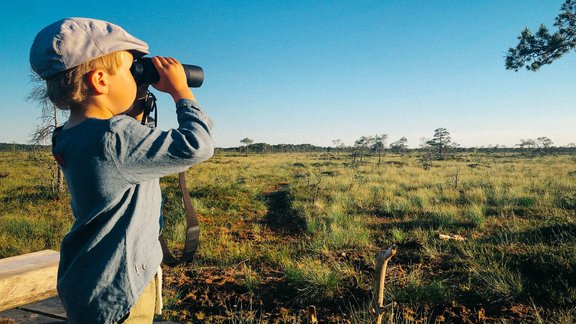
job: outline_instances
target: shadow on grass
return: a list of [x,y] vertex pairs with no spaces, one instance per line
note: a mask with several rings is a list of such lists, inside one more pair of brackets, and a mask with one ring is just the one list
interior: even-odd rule
[[534,245],[540,243],[549,246],[555,246],[563,244],[572,244],[576,242],[576,224],[572,223],[558,223],[556,224],[552,224],[517,232],[512,232],[506,231],[496,233],[497,235],[487,237],[482,241],[483,243],[502,244],[503,240],[510,244],[511,243],[520,243],[524,245]]
[[274,231],[287,234],[299,234],[305,231],[306,226],[306,222],[302,214],[292,206],[292,198],[288,190],[283,188],[267,194],[266,199],[268,206],[268,212],[264,220],[267,226]]

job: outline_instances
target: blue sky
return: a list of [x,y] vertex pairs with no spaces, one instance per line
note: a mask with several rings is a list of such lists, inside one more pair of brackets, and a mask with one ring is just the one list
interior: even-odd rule
[[[436,127],[448,128],[453,140],[463,146],[516,145],[523,139],[547,136],[558,146],[576,142],[576,53],[572,52],[537,72],[504,70],[504,57],[508,48],[516,45],[518,35],[525,26],[535,31],[541,22],[551,27],[563,0],[460,0],[300,1],[130,1],[40,1],[2,1],[0,5],[0,111],[4,120],[0,132],[0,143],[27,143],[41,112],[36,105],[25,100],[31,89],[28,50],[37,32],[46,25],[63,17],[91,17],[111,21],[149,43],[152,54],[177,57],[181,62],[203,66],[205,73],[205,84],[194,91],[198,100],[215,122],[214,135],[218,147],[239,146],[242,138],[249,137],[256,142],[331,145],[333,140],[340,139],[348,146],[363,135],[388,134],[390,143],[404,136],[411,147],[417,147],[423,138],[431,138]],[[156,91],[160,105],[159,126],[164,129],[176,126],[174,109],[169,97]]]

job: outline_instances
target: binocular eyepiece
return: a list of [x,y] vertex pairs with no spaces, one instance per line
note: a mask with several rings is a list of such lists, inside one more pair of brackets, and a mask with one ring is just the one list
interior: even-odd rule
[[[159,74],[154,65],[151,58],[147,57],[141,57],[134,61],[130,70],[137,84],[137,85],[146,84],[152,84],[158,82],[160,78]],[[203,71],[201,67],[193,65],[182,64],[187,80],[188,86],[196,88],[202,85],[204,77]]]

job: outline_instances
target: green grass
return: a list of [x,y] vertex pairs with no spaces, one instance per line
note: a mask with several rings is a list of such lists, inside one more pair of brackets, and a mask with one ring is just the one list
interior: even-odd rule
[[47,249],[53,249],[58,250],[62,237],[68,232],[73,222],[67,194],[62,195],[59,199],[57,194],[50,189],[55,169],[51,162],[51,157],[47,151],[26,152],[22,151],[13,151],[9,152],[0,152],[0,169],[6,175],[0,178],[0,236],[0,257],[7,257]]
[[[526,157],[512,154],[460,154],[455,159],[435,162],[425,171],[416,155],[386,156],[379,166],[374,158],[353,165],[346,155],[289,153],[256,155],[217,154],[214,158],[191,169],[187,174],[190,192],[201,219],[201,245],[193,269],[206,276],[232,272],[230,282],[221,286],[199,286],[194,299],[190,295],[195,286],[194,275],[182,267],[167,271],[167,276],[190,279],[189,283],[168,286],[166,293],[170,300],[168,314],[179,321],[191,321],[198,316],[220,318],[227,314],[237,322],[244,321],[231,311],[230,302],[259,305],[246,311],[254,323],[258,319],[293,318],[310,304],[320,305],[321,316],[353,320],[365,316],[364,310],[347,313],[348,301],[355,300],[359,306],[370,299],[375,253],[393,244],[398,244],[398,255],[390,261],[386,297],[398,303],[395,319],[409,321],[410,316],[398,314],[412,309],[428,318],[456,316],[454,309],[468,309],[468,316],[478,318],[479,304],[489,318],[502,321],[508,318],[523,321],[565,322],[575,318],[576,280],[576,164],[568,155]],[[66,192],[58,198],[49,189],[53,181],[49,153],[0,152],[0,168],[8,174],[0,179],[0,256],[5,257],[48,248],[56,249],[73,222]],[[181,210],[176,176],[161,180],[165,200],[166,233],[173,246],[182,246],[185,218]],[[227,304],[212,305],[200,297],[220,298],[220,289],[231,291]],[[466,241],[442,241],[437,236],[441,234],[460,234]],[[280,305],[288,309],[289,317]]]

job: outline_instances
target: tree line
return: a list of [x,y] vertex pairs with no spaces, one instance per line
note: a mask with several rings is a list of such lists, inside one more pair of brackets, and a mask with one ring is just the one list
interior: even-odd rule
[[333,147],[317,146],[310,144],[278,144],[274,145],[263,143],[255,143],[251,138],[245,138],[240,141],[243,146],[228,148],[220,148],[219,151],[230,152],[237,152],[246,154],[253,153],[313,152],[338,153],[350,154],[354,162],[361,162],[367,157],[377,157],[380,164],[384,153],[392,153],[402,156],[409,153],[419,152],[428,160],[442,160],[452,157],[454,153],[461,152],[515,152],[531,154],[573,153],[576,149],[576,144],[572,143],[561,147],[554,146],[552,140],[546,136],[542,136],[535,139],[520,139],[519,143],[512,146],[497,145],[484,147],[461,147],[457,142],[453,141],[450,132],[445,128],[436,128],[431,138],[423,138],[418,148],[409,148],[407,138],[403,137],[388,144],[389,134],[379,134],[368,136],[362,136],[351,145],[346,145],[340,138],[332,141]]

